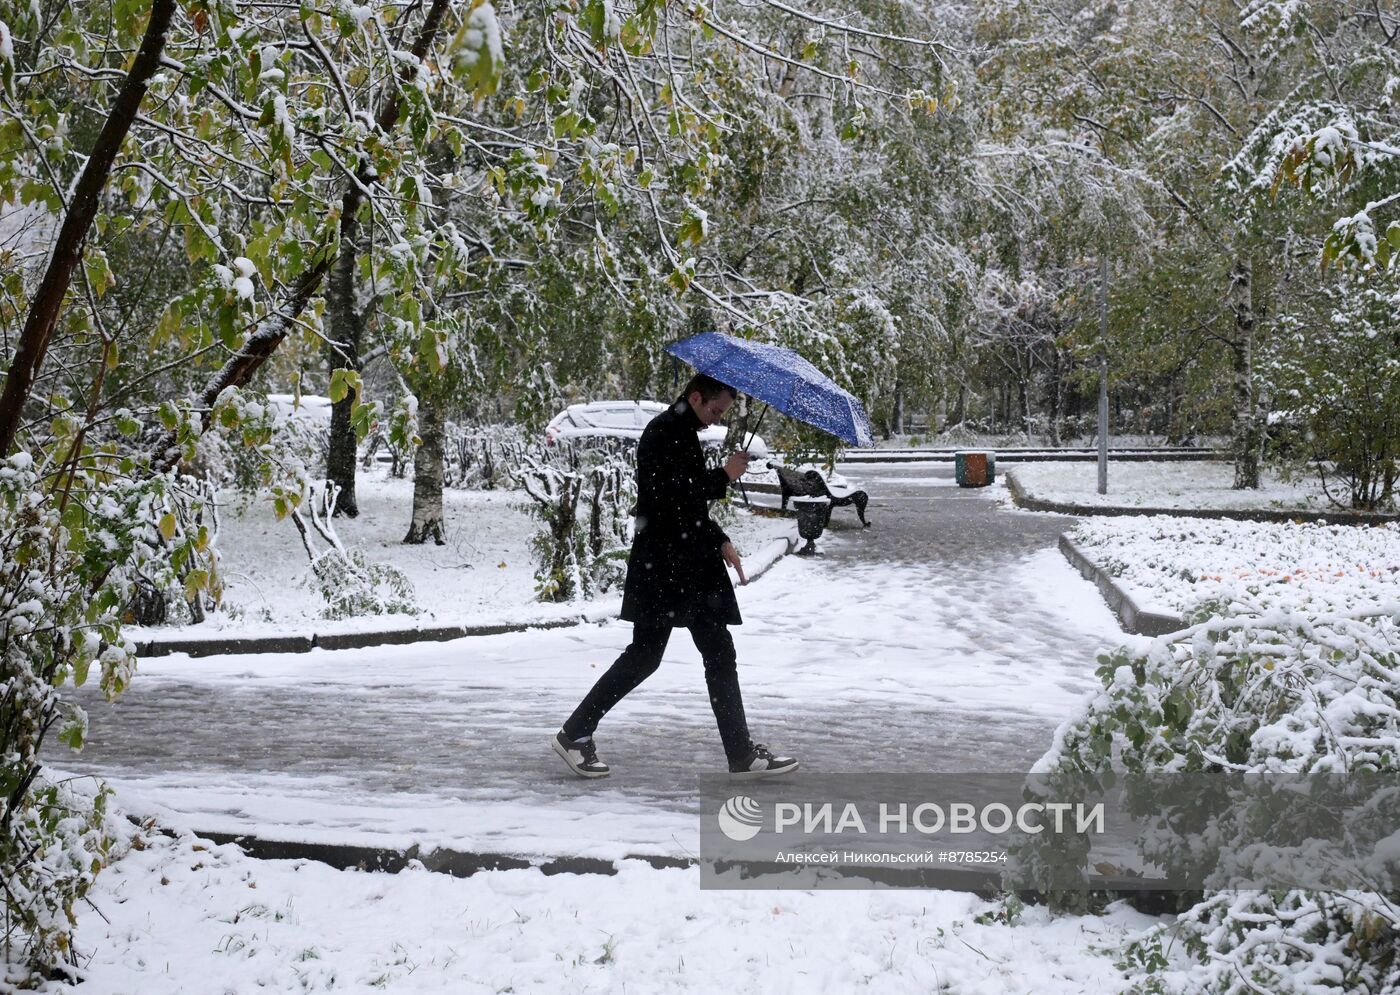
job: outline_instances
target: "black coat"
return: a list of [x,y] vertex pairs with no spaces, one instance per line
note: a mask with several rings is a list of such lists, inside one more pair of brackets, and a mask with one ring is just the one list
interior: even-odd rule
[[698,432],[703,426],[684,396],[649,422],[638,443],[637,458],[638,495],[634,539],[625,583],[621,617],[635,623],[680,626],[742,623],[733,589],[720,549],[729,539],[709,516],[708,502],[724,497],[730,479],[722,468],[706,469]]

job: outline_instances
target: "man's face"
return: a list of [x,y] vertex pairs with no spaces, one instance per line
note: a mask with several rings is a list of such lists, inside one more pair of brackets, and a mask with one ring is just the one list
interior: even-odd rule
[[719,423],[732,405],[734,398],[726,391],[722,391],[711,400],[705,402],[698,391],[693,391],[688,397],[689,403],[704,426],[709,426]]

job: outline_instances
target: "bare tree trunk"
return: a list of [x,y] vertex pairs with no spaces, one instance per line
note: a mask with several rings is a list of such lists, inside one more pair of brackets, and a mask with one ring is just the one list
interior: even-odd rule
[[1258,488],[1260,484],[1260,453],[1262,438],[1252,364],[1257,319],[1253,304],[1251,263],[1246,259],[1237,260],[1231,272],[1230,304],[1234,317],[1235,333],[1232,348],[1232,388],[1234,407],[1232,450],[1234,461],[1234,489]]
[[[330,275],[327,298],[327,313],[329,318],[328,367],[331,375],[340,368],[360,372],[360,350],[364,319],[356,305],[356,267],[359,249],[360,224],[348,191],[344,198],[340,226],[340,249]],[[326,475],[339,489],[334,514],[353,518],[359,515],[355,491],[357,442],[351,419],[352,410],[358,398],[358,392],[352,388],[346,396],[332,405]]]
[[[246,385],[283,342],[302,311],[314,297],[334,258],[329,252],[321,252],[316,255],[312,264],[295,278],[289,295],[277,310],[269,315],[241,349],[231,357],[207,385],[201,397],[204,427],[208,428],[212,415],[212,404],[226,387]],[[411,50],[418,63],[425,58],[435,39],[451,0],[433,0]],[[353,215],[363,202],[369,187],[378,182],[368,162],[358,169],[355,182],[347,188],[342,210]],[[374,122],[381,131],[388,132],[396,126],[402,109],[402,102],[396,90],[391,88]],[[180,455],[173,434],[163,440],[152,462],[158,470],[168,470],[179,462]]]
[[430,536],[438,546],[445,543],[443,521],[443,446],[444,428],[443,411],[437,398],[433,397],[431,391],[422,391],[418,396],[418,432],[421,442],[415,453],[415,470],[412,523],[403,541],[408,544],[424,544]]
[[25,406],[42,365],[72,277],[81,262],[83,246],[98,209],[100,195],[107,182],[115,160],[144,99],[149,81],[158,69],[176,7],[175,0],[153,0],[150,18],[141,45],[82,171],[56,239],[54,251],[29,310],[0,395],[0,458],[10,455]]
[[894,390],[892,418],[894,434],[903,435],[905,431],[904,396],[903,385],[901,379],[897,377]]

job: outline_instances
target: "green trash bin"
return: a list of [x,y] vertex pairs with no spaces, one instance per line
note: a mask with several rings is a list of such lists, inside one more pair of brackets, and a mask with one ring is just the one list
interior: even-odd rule
[[981,487],[993,484],[995,477],[995,452],[988,450],[965,450],[955,453],[955,473],[957,485],[964,487]]

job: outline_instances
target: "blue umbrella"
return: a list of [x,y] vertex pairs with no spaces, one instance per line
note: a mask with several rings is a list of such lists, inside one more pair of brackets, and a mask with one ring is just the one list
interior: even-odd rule
[[666,351],[688,363],[699,371],[766,403],[784,414],[831,433],[851,446],[871,446],[873,441],[868,418],[861,402],[792,350],[774,345],[748,341],[718,332],[705,332],[667,346]]

